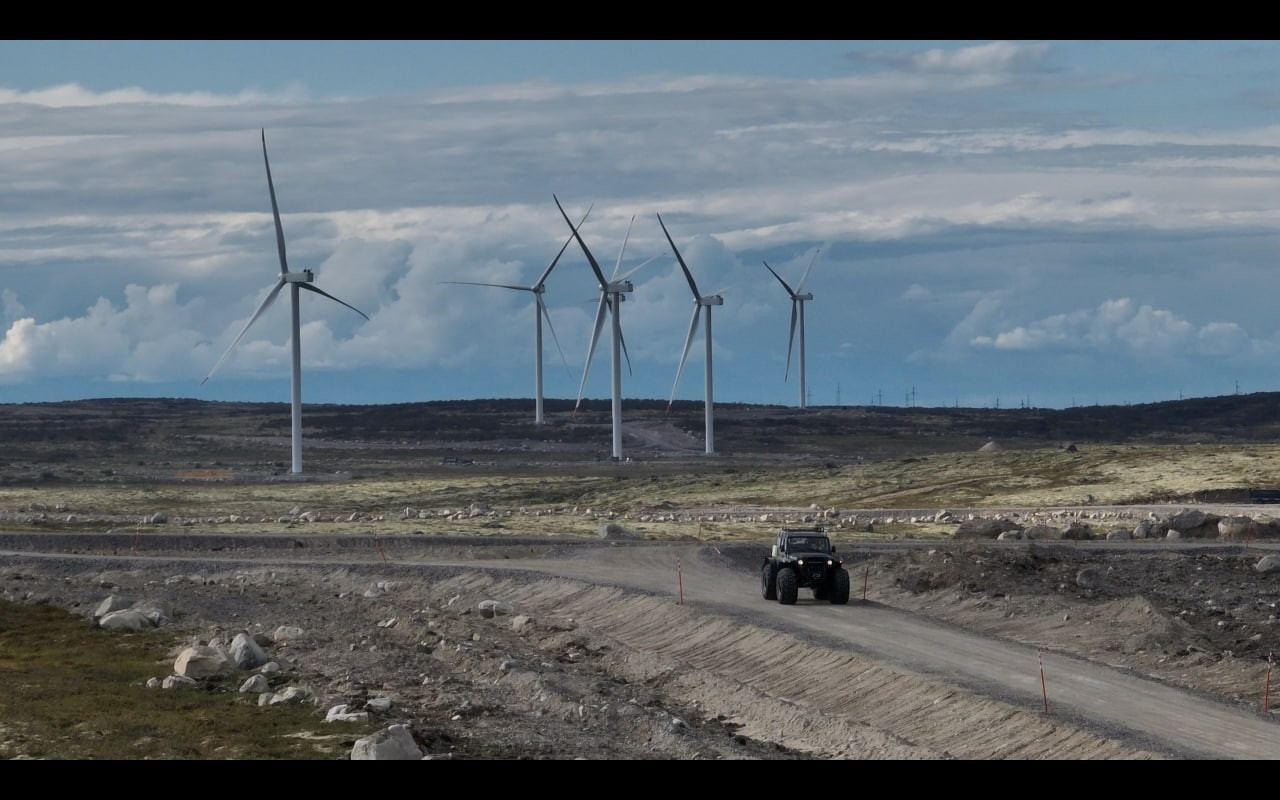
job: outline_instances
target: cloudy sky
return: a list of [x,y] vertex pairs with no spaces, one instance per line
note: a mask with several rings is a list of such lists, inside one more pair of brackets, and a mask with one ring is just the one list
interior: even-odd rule
[[[674,382],[694,310],[693,295],[657,220],[660,215],[702,293],[723,295],[712,311],[715,401],[799,405],[799,330],[788,354],[792,301],[778,277],[805,294],[805,405],[1048,407],[1145,402],[1280,389],[1280,41],[589,41],[18,41],[0,43],[0,403],[133,396],[288,402],[290,357],[289,293],[285,290],[202,384],[281,276],[261,145],[264,131],[291,271],[314,270],[315,285],[370,317],[310,292],[301,293],[303,402],[355,404],[534,396],[536,314],[532,293],[449,281],[532,286],[571,234],[553,196],[575,222],[606,277],[632,273],[620,320],[630,366],[621,366],[624,398],[702,400],[704,339],[699,325],[679,383]],[[573,242],[546,280],[545,393],[548,398],[610,397],[610,350],[607,324],[583,380],[601,290],[586,256]]]

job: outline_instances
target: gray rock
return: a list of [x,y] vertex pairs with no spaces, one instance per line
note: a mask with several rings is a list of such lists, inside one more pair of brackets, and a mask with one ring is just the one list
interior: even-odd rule
[[1254,564],[1253,569],[1258,572],[1263,573],[1270,573],[1280,571],[1280,556],[1270,554],[1262,557],[1259,561]]
[[1104,584],[1104,575],[1103,571],[1095,567],[1086,567],[1078,572],[1076,576],[1076,584],[1080,587],[1089,590],[1094,590],[1101,589]]
[[1221,517],[1217,515],[1209,514],[1198,509],[1187,509],[1174,515],[1166,521],[1166,526],[1171,532],[1176,530],[1180,534],[1179,538],[1213,538],[1218,536],[1218,523]]
[[638,533],[617,523],[604,523],[599,526],[598,531],[599,538],[611,540],[633,540],[642,538]]
[[329,709],[325,718],[325,722],[351,722],[364,723],[369,721],[371,715],[366,711],[351,711],[348,704],[339,704]]
[[350,760],[423,760],[424,753],[413,738],[411,733],[405,725],[396,724],[356,741],[350,755]]
[[1141,520],[1135,527],[1132,533],[1132,537],[1136,539],[1157,538],[1162,535],[1163,529],[1160,524],[1153,520]]
[[1063,538],[1063,531],[1059,528],[1047,525],[1038,524],[1027,527],[1023,532],[1024,539],[1033,540],[1059,540]]
[[478,603],[477,609],[482,618],[492,618],[496,616],[508,616],[514,613],[514,608],[509,604],[494,600],[483,600]]
[[179,655],[174,666],[174,672],[178,675],[197,679],[229,674],[235,671],[235,666],[226,653],[215,647],[201,645],[184,649]]
[[104,629],[113,630],[138,631],[150,629],[155,627],[151,620],[143,613],[135,609],[127,609],[123,610],[110,612],[98,620],[98,626]]
[[260,695],[259,701],[259,705],[288,705],[299,704],[311,698],[311,693],[304,688],[291,686],[278,693]]
[[128,608],[133,604],[116,594],[112,594],[100,603],[92,616],[95,621],[100,619],[111,612],[123,610]]
[[1092,540],[1094,537],[1092,526],[1087,523],[1078,520],[1070,523],[1067,528],[1063,531],[1062,538],[1068,540]]
[[981,518],[962,522],[953,534],[954,539],[996,539],[1004,532],[1014,530],[1023,530],[1022,526],[1010,520]]
[[268,658],[266,653],[253,638],[246,633],[238,633],[232,641],[229,650],[231,659],[240,669],[253,669],[267,662]]
[[1218,522],[1218,538],[1229,541],[1239,541],[1249,538],[1254,524],[1252,519],[1242,516],[1229,516],[1221,518]]
[[305,636],[305,631],[301,627],[283,625],[276,628],[272,635],[274,642],[283,642],[301,639]]

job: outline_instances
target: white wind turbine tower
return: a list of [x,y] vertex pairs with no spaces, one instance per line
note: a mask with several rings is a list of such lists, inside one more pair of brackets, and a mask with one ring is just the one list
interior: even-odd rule
[[692,275],[675,245],[659,214],[658,219],[692,291],[694,300],[694,309],[689,330],[680,361],[668,406],[669,411],[695,334],[702,309],[706,308],[704,337],[705,341],[705,369],[704,373],[705,393],[705,451],[707,455],[714,454],[714,432],[711,306],[723,305],[723,298],[718,294],[707,296],[701,295]]
[[819,251],[815,250],[814,256],[794,290],[764,261],[766,267],[788,292],[792,302],[788,348],[788,358],[784,381],[789,375],[789,368],[792,346],[797,328],[797,319],[799,322],[798,372],[799,376],[799,407],[804,408],[806,404],[805,395],[805,341],[804,302],[814,299],[812,293],[803,293],[803,289],[815,262]]
[[313,285],[314,275],[312,270],[306,269],[300,272],[290,272],[287,264],[285,243],[281,221],[271,176],[265,141],[265,129],[262,129],[262,139],[264,160],[273,214],[281,273],[278,281],[232,343],[201,382],[207,382],[253,324],[275,300],[284,286],[289,285],[292,318],[291,337],[292,359],[292,473],[302,473],[301,442],[301,367],[299,289],[305,289],[331,299],[351,309],[368,320],[368,316],[358,309]]
[[[605,313],[610,314],[612,325],[612,453],[614,460],[622,460],[621,396],[621,363],[625,350],[620,323],[620,306],[626,294],[633,291],[633,284],[623,276],[618,275],[630,230],[630,223],[622,245],[612,279],[607,280],[594,257],[585,244],[555,195],[552,196],[578,242],[593,270],[600,286],[601,294],[593,333],[575,407],[575,414],[580,403],[589,368],[603,324]],[[629,275],[654,259],[649,259],[631,271]],[[629,355],[627,356],[628,368],[630,373]]]
[[[535,424],[544,424],[543,359],[543,345],[542,322],[544,318],[563,360],[564,354],[553,329],[548,311],[542,296],[545,291],[545,282],[569,245],[575,240],[572,234],[566,241],[557,255],[543,272],[536,283],[531,286],[527,286],[459,281],[447,281],[443,283],[452,284],[486,286],[532,292],[535,297],[535,388],[536,392],[535,409]],[[590,207],[579,223],[579,227],[584,223],[590,212]]]

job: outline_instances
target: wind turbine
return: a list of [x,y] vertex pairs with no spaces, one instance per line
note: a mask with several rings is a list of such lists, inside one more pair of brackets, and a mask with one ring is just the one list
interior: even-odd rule
[[[581,401],[583,389],[602,327],[606,313],[612,318],[612,454],[615,460],[622,459],[621,397],[621,359],[626,356],[630,375],[630,361],[626,353],[620,325],[620,306],[626,294],[633,291],[633,284],[623,276],[618,275],[631,227],[630,223],[616,263],[612,279],[607,281],[599,265],[556,197],[553,193],[553,198],[596,275],[601,292],[593,333],[575,407],[575,414]],[[632,273],[654,259],[649,259],[631,271]]]
[[792,346],[797,328],[797,318],[799,322],[799,346],[798,350],[799,380],[799,408],[805,408],[805,343],[804,302],[814,299],[812,293],[802,293],[804,285],[808,278],[819,251],[815,250],[814,256],[794,290],[764,261],[766,267],[787,291],[792,301],[787,366],[784,378],[789,377],[789,368]]
[[302,437],[301,416],[301,367],[299,289],[305,289],[333,300],[351,309],[368,320],[368,315],[351,305],[318,288],[313,283],[315,274],[308,268],[300,272],[290,272],[287,263],[285,241],[279,212],[271,176],[265,141],[265,129],[262,129],[262,139],[264,160],[273,214],[281,273],[278,281],[236,338],[201,382],[207,382],[253,324],[275,300],[284,286],[289,285],[290,291],[292,320],[291,337],[292,361],[292,474],[302,473],[301,442]]
[[694,300],[694,309],[688,334],[676,376],[668,406],[669,411],[695,334],[702,309],[706,308],[704,337],[705,341],[705,370],[704,374],[705,390],[705,452],[709,455],[715,453],[714,446],[712,344],[712,331],[711,306],[723,305],[723,298],[718,294],[707,296],[701,295],[691,273],[675,245],[658,213],[658,219],[692,291]]
[[[443,283],[452,284],[487,286],[533,292],[536,301],[535,312],[535,386],[536,390],[535,411],[535,424],[544,424],[543,363],[543,344],[542,321],[544,317],[563,361],[564,355],[551,324],[550,316],[542,296],[545,291],[545,282],[563,254],[575,238],[572,234],[566,241],[557,255],[543,272],[536,283],[530,286],[458,281],[447,281]],[[579,223],[579,227],[584,223],[591,210],[590,206]]]

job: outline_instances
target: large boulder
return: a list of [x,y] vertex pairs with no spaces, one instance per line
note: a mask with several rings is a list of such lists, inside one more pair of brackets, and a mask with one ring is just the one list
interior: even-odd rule
[[235,665],[225,652],[218,648],[206,645],[199,645],[184,649],[179,655],[174,666],[175,674],[194,679],[206,678],[229,674],[235,672]]
[[267,654],[254,638],[248,634],[243,632],[236,635],[230,645],[230,656],[238,668],[245,669],[252,669],[265,664],[268,660]]
[[109,630],[119,630],[136,632],[156,627],[151,620],[144,612],[134,609],[125,609],[107,613],[98,620],[98,627]]
[[1024,539],[1033,540],[1057,540],[1063,538],[1063,531],[1058,527],[1042,524],[1035,524],[1026,528],[1023,532]]
[[952,535],[957,539],[998,539],[1002,533],[1008,531],[1022,531],[1023,527],[1014,521],[1005,519],[997,519],[979,518],[972,520],[968,520],[960,524]]
[[1167,530],[1166,538],[1216,538],[1218,534],[1218,523],[1221,518],[1219,515],[1211,514],[1198,509],[1186,509],[1172,516],[1164,523]]
[[113,593],[101,602],[94,612],[93,617],[94,621],[99,621],[106,615],[113,612],[124,610],[130,607],[132,603],[121,596]]
[[396,724],[356,741],[350,755],[350,760],[423,760],[424,752],[414,739],[406,725]]
[[1063,533],[1062,538],[1070,540],[1091,540],[1095,538],[1092,526],[1088,523],[1077,520],[1071,522]]
[[1255,524],[1251,518],[1244,516],[1228,516],[1220,519],[1217,525],[1219,538],[1225,541],[1244,541],[1251,538],[1255,538],[1252,534]]

